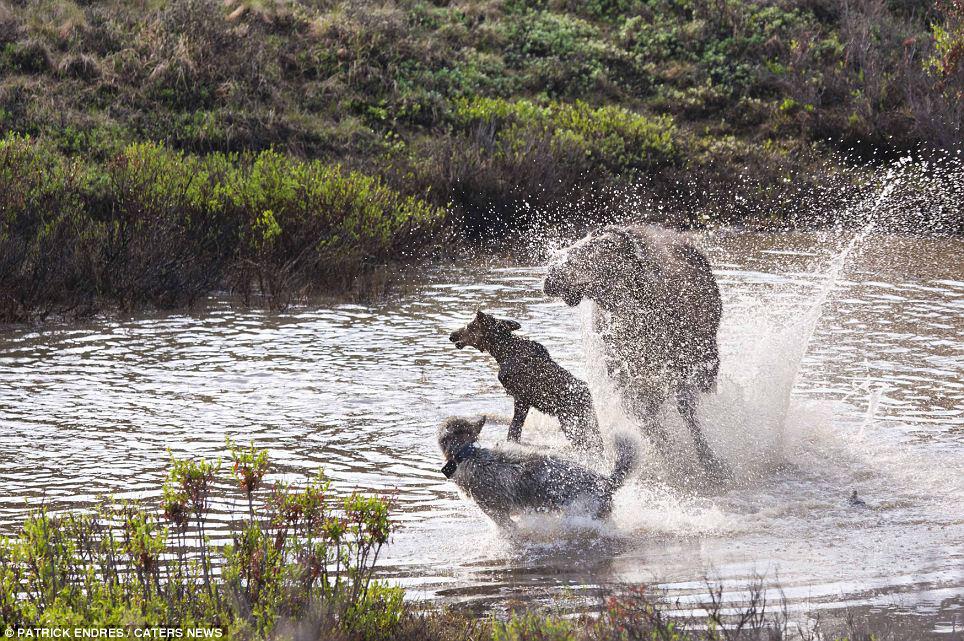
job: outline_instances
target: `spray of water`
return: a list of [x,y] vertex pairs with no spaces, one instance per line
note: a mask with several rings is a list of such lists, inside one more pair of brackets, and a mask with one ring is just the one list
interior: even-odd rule
[[[776,305],[773,300],[728,298],[724,286],[724,316],[720,332],[722,364],[716,392],[704,398],[698,415],[712,446],[733,467],[733,478],[725,483],[708,485],[696,458],[689,435],[671,402],[663,408],[661,419],[672,439],[668,446],[657,451],[643,438],[640,443],[643,459],[639,476],[624,493],[616,523],[620,531],[684,534],[712,533],[746,526],[732,521],[712,497],[767,482],[776,476],[791,474],[807,460],[827,455],[813,450],[813,443],[841,438],[834,426],[833,408],[794,393],[803,363],[826,308],[847,272],[858,264],[861,252],[877,233],[900,229],[925,230],[936,219],[946,228],[948,212],[955,210],[964,194],[964,177],[960,155],[947,155],[937,160],[900,159],[880,169],[872,191],[838,199],[845,204],[835,217],[841,223],[825,234],[829,251],[815,259],[811,271],[819,274],[817,285]],[[602,343],[592,330],[591,303],[580,306],[588,376],[603,429],[609,432],[640,433],[639,427],[624,409],[605,369]],[[858,433],[860,437],[873,420],[883,386],[870,382],[867,394],[867,415]],[[566,244],[555,234],[538,238],[544,248],[554,249]],[[534,525],[551,540],[558,533],[541,519]],[[581,530],[587,524],[569,519],[568,524]]]

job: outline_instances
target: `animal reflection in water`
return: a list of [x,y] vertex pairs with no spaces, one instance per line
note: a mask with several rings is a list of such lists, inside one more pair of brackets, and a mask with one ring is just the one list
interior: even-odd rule
[[[666,443],[665,431],[659,423],[659,409],[671,395],[692,436],[700,462],[711,476],[726,476],[727,468],[708,446],[696,416],[699,396],[714,389],[719,368],[717,335],[722,313],[721,295],[707,258],[681,234],[655,226],[606,226],[566,248],[550,266],[544,284],[544,293],[574,307],[585,298],[597,304],[592,327],[604,343],[607,370],[620,392],[624,404],[658,448]],[[563,459],[520,449],[485,449],[474,445],[485,421],[451,417],[439,427],[439,445],[447,462],[443,470],[487,515],[504,528],[512,527],[511,514],[528,510],[560,510],[580,506],[594,518],[606,518],[611,508],[612,496],[636,462],[636,451],[627,437],[615,438],[615,465],[609,478]],[[459,350],[469,345],[490,353],[499,364],[499,380],[515,403],[507,440],[518,442],[526,415],[532,406],[559,419],[563,434],[578,448],[599,453],[602,443],[589,387],[556,363],[542,345],[512,334],[522,326],[515,321],[495,318],[479,310],[472,321],[449,336]]]

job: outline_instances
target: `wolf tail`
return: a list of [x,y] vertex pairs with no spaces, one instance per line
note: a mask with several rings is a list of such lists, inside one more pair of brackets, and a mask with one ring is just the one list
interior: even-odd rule
[[638,458],[638,449],[633,439],[625,435],[617,435],[614,440],[614,447],[616,454],[616,462],[613,471],[608,480],[608,492],[610,496],[624,483],[628,475],[636,465]]

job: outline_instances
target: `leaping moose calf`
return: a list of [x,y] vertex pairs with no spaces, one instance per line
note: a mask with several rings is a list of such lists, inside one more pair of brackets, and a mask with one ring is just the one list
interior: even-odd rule
[[468,325],[450,334],[450,340],[459,350],[469,345],[493,356],[499,365],[499,381],[514,400],[514,412],[508,433],[508,440],[516,441],[520,439],[523,424],[530,408],[534,407],[541,412],[557,418],[566,437],[577,447],[597,452],[602,451],[602,441],[588,385],[574,376],[552,359],[545,347],[539,343],[511,334],[522,327],[517,321],[498,319],[479,310],[474,318]]

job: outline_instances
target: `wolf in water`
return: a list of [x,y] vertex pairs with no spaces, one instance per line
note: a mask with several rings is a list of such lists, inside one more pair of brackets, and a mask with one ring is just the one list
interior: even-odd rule
[[611,511],[614,493],[624,482],[637,460],[637,450],[630,439],[618,436],[615,441],[616,461],[610,476],[605,476],[567,460],[522,449],[516,446],[511,449],[490,449],[475,445],[486,418],[482,416],[473,420],[460,417],[451,417],[442,422],[438,430],[438,443],[447,463],[441,470],[500,527],[513,529],[512,515],[529,511],[557,511],[578,507],[596,519],[607,518]]
[[574,376],[552,359],[545,347],[534,341],[514,335],[513,332],[521,327],[517,321],[500,319],[479,311],[470,323],[449,336],[458,349],[470,346],[491,354],[499,364],[499,379],[506,391],[514,400],[514,414],[509,427],[508,440],[517,441],[521,438],[522,426],[531,407],[558,419],[563,433],[577,447],[601,453],[602,443],[591,394],[588,385]]

